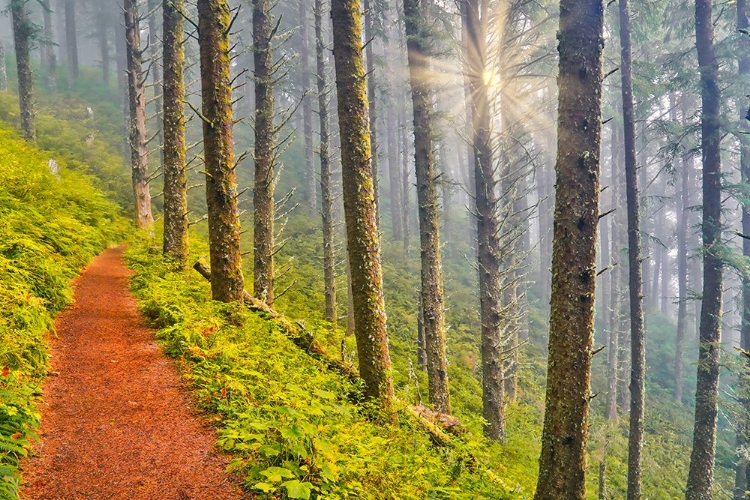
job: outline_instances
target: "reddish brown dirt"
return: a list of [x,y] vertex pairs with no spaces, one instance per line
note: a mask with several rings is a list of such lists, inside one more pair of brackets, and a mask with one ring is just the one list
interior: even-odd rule
[[56,319],[57,337],[52,343],[52,370],[58,376],[51,376],[45,386],[42,413],[41,443],[37,447],[39,457],[28,460],[23,467],[25,482],[23,497],[31,499],[126,499],[163,500],[205,499],[218,500],[243,498],[241,491],[225,473],[226,459],[214,450],[216,437],[209,425],[199,419],[170,359],[166,358],[154,340],[154,332],[145,324],[127,287],[128,271],[122,261],[123,248],[109,249],[94,260],[77,281],[74,305]]

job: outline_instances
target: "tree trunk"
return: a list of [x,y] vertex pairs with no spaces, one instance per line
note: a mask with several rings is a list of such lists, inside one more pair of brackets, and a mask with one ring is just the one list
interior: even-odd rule
[[316,47],[318,109],[320,136],[319,152],[320,162],[321,208],[323,231],[323,241],[324,253],[323,257],[324,273],[325,319],[333,324],[337,323],[336,285],[335,280],[335,253],[333,207],[332,177],[330,161],[329,142],[329,120],[326,63],[326,46],[323,29],[323,9],[322,0],[315,0],[314,11]]
[[466,56],[469,66],[469,79],[472,101],[472,137],[476,168],[475,179],[477,230],[481,334],[483,411],[485,421],[484,434],[494,440],[504,440],[505,428],[505,396],[503,374],[503,343],[502,334],[503,320],[502,307],[500,222],[498,218],[498,203],[496,169],[493,159],[493,147],[491,141],[491,122],[488,92],[484,79],[487,63],[486,29],[489,13],[485,3],[474,0],[467,0],[467,39]]
[[271,21],[270,0],[253,0],[253,32],[254,54],[255,96],[256,107],[255,114],[255,133],[254,156],[255,166],[253,204],[254,212],[254,296],[272,306],[274,298],[274,226],[275,212],[274,189],[275,185],[274,160],[274,132],[273,66],[271,40],[273,27]]
[[230,72],[230,54],[229,31],[231,19],[230,7],[227,0],[198,0],[199,36],[201,71],[204,153],[206,173],[206,192],[208,215],[212,298],[224,302],[243,301],[244,283],[241,267],[240,229],[233,145],[233,121]]
[[163,120],[164,140],[164,228],[163,249],[165,254],[172,258],[179,268],[186,268],[189,249],[188,241],[187,173],[186,166],[185,115],[184,111],[185,89],[183,72],[184,68],[184,41],[183,24],[184,0],[165,0],[163,4],[163,52],[164,82],[163,89],[165,101]]
[[368,398],[380,398],[388,405],[393,396],[393,382],[391,372],[380,260],[380,242],[376,211],[372,155],[370,144],[367,91],[362,53],[361,6],[359,0],[332,0],[331,11],[333,22],[334,53],[342,163],[342,179],[347,238],[347,249],[351,270],[355,331],[361,376],[365,384],[364,394]]
[[47,85],[50,93],[57,94],[57,74],[56,70],[57,62],[56,56],[54,50],[54,40],[51,4],[50,0],[43,0],[42,5],[44,25],[44,30],[45,44],[43,48],[43,60],[46,65],[46,71]]
[[[403,241],[403,214],[402,199],[403,195],[401,173],[401,169],[399,159],[398,118],[393,105],[388,107],[388,118],[386,121],[386,130],[388,145],[388,164],[390,201],[392,228],[393,241]],[[392,95],[395,96],[398,91],[394,85]]]
[[117,78],[122,107],[123,126],[122,133],[123,139],[122,152],[124,161],[129,164],[131,155],[129,141],[129,94],[127,68],[127,51],[126,32],[123,23],[116,19],[112,19],[113,23],[110,27],[115,33],[116,62],[117,68]]
[[21,125],[26,141],[36,141],[36,129],[33,92],[33,78],[30,59],[30,51],[31,41],[35,28],[29,17],[26,5],[27,0],[11,0],[10,5],[17,66]]
[[[615,266],[609,273],[611,277],[610,282],[610,308],[606,311],[608,328],[607,371],[608,388],[606,418],[612,422],[616,422],[618,417],[617,397],[618,387],[619,331],[620,293],[620,270],[622,266],[620,250],[620,239],[619,214],[615,212],[610,215],[611,221],[611,250],[612,262]],[[621,206],[619,178],[622,169],[619,163],[620,153],[619,155],[620,138],[618,132],[619,126],[615,123],[611,124],[611,182],[610,186],[613,208]]]
[[76,19],[75,4],[75,0],[64,0],[65,18],[66,45],[67,51],[68,79],[69,88],[72,88],[74,83],[77,79],[79,74],[79,67],[77,41]]
[[410,185],[409,180],[410,162],[407,121],[404,110],[407,104],[402,92],[402,106],[399,106],[398,112],[400,133],[402,169],[401,173],[402,203],[402,214],[403,248],[405,255],[409,252],[411,232],[409,213],[410,207],[409,187]]
[[[748,383],[748,368],[750,364],[746,361],[745,368],[739,377],[739,391],[742,408],[737,427],[736,443],[738,448],[747,446],[749,441],[750,423],[750,402],[747,397]],[[742,278],[742,306],[740,336],[740,347],[746,351],[750,350],[750,277],[743,273]],[[735,500],[745,500],[748,487],[748,464],[746,459],[739,457],[735,468],[736,472],[735,491],[734,496]],[[746,187],[750,182],[750,143],[745,132],[736,135],[740,143],[740,166],[742,182]],[[746,82],[750,71],[750,44],[744,35],[740,41],[740,55],[738,63],[739,74],[742,81]],[[746,31],[750,26],[750,19],[747,6],[747,0],[737,0],[737,31]],[[744,202],[742,206],[742,232],[746,235],[750,234],[750,203]],[[743,256],[750,257],[750,241],[745,237],[742,241],[743,251]],[[743,122],[743,132],[748,131],[747,112],[743,109],[740,118]]]
[[163,166],[163,159],[164,133],[162,120],[163,104],[163,92],[162,73],[158,58],[159,44],[157,13],[159,4],[169,0],[148,0],[148,7],[151,14],[148,19],[150,56],[152,60],[151,69],[154,98],[155,123],[157,128],[156,133],[159,149],[159,156],[160,162]]
[[424,3],[419,0],[404,0],[404,10],[407,42],[408,64],[411,88],[414,130],[415,166],[417,185],[417,198],[420,235],[421,275],[421,297],[430,403],[437,412],[450,414],[450,402],[445,344],[445,317],[439,229],[440,225],[440,212],[436,182],[438,177],[435,163],[433,139],[435,133],[432,113],[434,89],[430,74],[430,56],[426,46],[429,42],[429,32],[423,23],[428,14]]
[[639,214],[639,199],[636,157],[634,108],[632,74],[630,17],[628,0],[619,0],[620,41],[621,47],[621,72],[624,134],[625,168],[627,211],[629,283],[630,324],[631,346],[630,411],[628,457],[628,477],[627,500],[640,500],[641,496],[642,453],[644,426],[645,398],[645,336],[643,302],[643,286],[640,262],[641,242]]
[[310,78],[309,57],[309,44],[307,10],[306,7],[309,0],[299,0],[300,38],[301,36],[300,56],[301,60],[302,86],[303,95],[302,99],[303,121],[303,127],[305,147],[305,172],[307,184],[306,203],[309,212],[311,216],[315,214],[317,207],[316,179],[313,156],[312,107],[309,92],[311,88]]
[[4,42],[0,39],[0,90],[4,91],[8,91],[8,83],[6,63],[5,47]]
[[372,161],[372,169],[376,215],[378,222],[380,221],[380,198],[378,148],[376,99],[376,87],[375,70],[373,48],[374,41],[373,26],[373,16],[371,0],[364,0],[365,30],[365,46],[367,71],[366,75],[367,83],[367,95],[369,106],[368,110],[369,115],[370,138]]
[[124,0],[123,6],[125,21],[127,52],[130,127],[129,134],[132,180],[134,189],[136,226],[141,229],[152,230],[154,221],[151,209],[151,198],[149,186],[148,163],[148,150],[146,133],[146,102],[142,69],[142,52],[140,46],[140,37],[139,16],[136,0]]
[[[464,132],[467,139],[466,144],[467,172],[468,184],[466,187],[469,197],[469,202],[468,204],[470,213],[476,211],[476,206],[475,202],[476,194],[475,190],[476,186],[476,170],[473,141],[469,138],[473,138],[473,121],[472,102],[470,78],[471,66],[468,60],[464,56],[462,71],[463,69],[463,92],[465,120]],[[469,20],[468,1],[458,1],[461,19],[461,42],[463,47],[468,47],[470,42],[468,33],[469,29],[468,24]],[[473,253],[476,254],[477,248],[477,218],[470,216],[470,243]]]
[[560,0],[560,28],[558,32],[559,72],[559,104],[556,202],[555,206],[548,370],[545,413],[539,476],[535,499],[584,499],[586,494],[585,480],[591,362],[593,341],[596,271],[596,244],[599,209],[599,156],[601,136],[601,101],[603,30],[603,3],[599,0]]
[[697,376],[695,423],[692,449],[685,500],[704,500],[713,498],[712,488],[716,437],[722,304],[721,211],[721,201],[720,112],[721,96],[718,84],[718,64],[714,51],[711,0],[696,0],[695,17],[697,50],[701,81],[702,112],[701,117],[701,147],[703,155],[703,214],[702,226],[703,248],[703,296],[700,320],[699,354]]
[[102,69],[102,74],[103,82],[107,85],[109,84],[110,70],[110,64],[108,38],[108,19],[109,11],[106,3],[101,3],[97,5],[97,15],[98,29],[97,34],[99,46]]
[[[683,389],[684,382],[683,377],[683,366],[684,342],[687,319],[688,279],[688,230],[689,216],[688,209],[691,205],[690,196],[689,171],[692,167],[692,159],[688,159],[683,156],[681,163],[681,185],[678,210],[677,251],[678,281],[678,295],[677,328],[675,344],[675,362],[674,366],[675,386],[674,398],[676,403],[682,403]],[[685,96],[681,98],[682,116],[682,127],[687,126],[687,108]]]

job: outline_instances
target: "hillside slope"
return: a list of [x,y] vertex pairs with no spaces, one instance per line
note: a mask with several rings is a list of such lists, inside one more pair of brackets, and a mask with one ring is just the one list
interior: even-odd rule
[[66,162],[61,161],[59,178],[49,170],[48,163],[53,156],[22,140],[7,124],[0,124],[0,271],[0,498],[16,497],[20,478],[18,468],[19,459],[27,454],[39,420],[35,406],[40,384],[47,372],[48,351],[46,339],[53,327],[53,315],[68,304],[72,297],[70,281],[90,259],[108,245],[121,239],[127,232],[127,224],[119,214],[119,207],[94,186],[94,179],[68,168]]

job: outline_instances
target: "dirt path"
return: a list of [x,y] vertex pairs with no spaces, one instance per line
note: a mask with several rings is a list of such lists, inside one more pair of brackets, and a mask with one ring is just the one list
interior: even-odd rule
[[52,345],[52,370],[60,375],[50,377],[45,385],[42,412],[42,441],[38,448],[41,456],[30,460],[23,466],[26,485],[23,491],[23,498],[64,500],[83,499],[142,499],[146,500],[199,499],[237,499],[243,497],[238,487],[231,483],[224,471],[226,461],[213,450],[215,436],[209,425],[195,416],[190,398],[180,381],[172,362],[164,356],[154,340],[154,333],[142,320],[127,287],[128,271],[122,261],[122,248],[107,250],[93,261],[76,283],[74,306],[60,315],[56,323],[58,334]]

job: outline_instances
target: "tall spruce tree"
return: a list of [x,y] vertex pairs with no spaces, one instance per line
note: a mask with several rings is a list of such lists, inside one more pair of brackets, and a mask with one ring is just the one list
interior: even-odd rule
[[209,241],[212,299],[227,302],[239,302],[243,301],[244,281],[241,268],[240,223],[237,201],[238,194],[235,169],[233,133],[232,93],[230,71],[230,52],[229,31],[231,24],[231,14],[228,0],[198,0],[199,34],[201,77],[204,154],[206,173],[206,194],[208,210]]
[[591,395],[590,378],[594,325],[597,227],[599,220],[599,185],[600,165],[603,26],[604,8],[602,0],[561,0],[558,37],[559,69],[557,178],[556,187],[547,386],[539,477],[535,500],[582,499],[587,495],[585,483],[589,404]]
[[362,6],[359,0],[332,0],[331,11],[333,27],[334,55],[341,148],[343,193],[348,255],[350,268],[355,329],[360,372],[365,384],[365,397],[388,401],[393,397],[393,388],[383,292],[379,232],[376,213],[369,126],[367,93],[362,47]]

